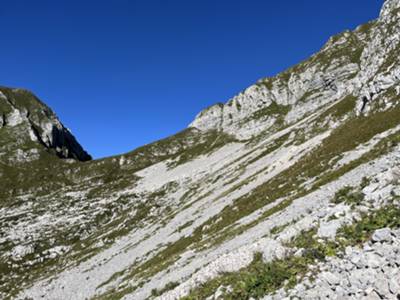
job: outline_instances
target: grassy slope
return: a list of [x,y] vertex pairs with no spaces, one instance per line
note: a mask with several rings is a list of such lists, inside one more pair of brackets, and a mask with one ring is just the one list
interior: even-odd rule
[[[0,208],[12,209],[33,201],[33,206],[29,214],[11,216],[0,219],[3,230],[26,219],[30,215],[37,216],[55,209],[68,212],[74,211],[78,214],[86,214],[85,231],[91,233],[85,238],[78,238],[81,234],[81,225],[55,228],[49,231],[49,235],[35,242],[35,253],[25,257],[23,261],[16,263],[17,268],[11,269],[7,264],[7,258],[0,257],[0,290],[15,294],[23,284],[28,284],[39,277],[57,272],[66,266],[88,258],[101,250],[96,244],[100,239],[111,242],[141,226],[144,221],[149,221],[148,213],[154,207],[164,210],[167,216],[169,207],[160,207],[160,199],[174,187],[170,185],[146,196],[148,201],[142,202],[135,200],[136,195],[121,196],[106,205],[96,206],[96,210],[92,212],[92,204],[105,197],[110,198],[113,194],[135,184],[138,179],[134,172],[153,164],[167,159],[171,160],[170,167],[179,165],[200,155],[208,153],[235,140],[229,136],[215,132],[200,133],[196,130],[189,129],[169,138],[137,149],[121,156],[83,163],[61,160],[51,153],[39,148],[40,159],[26,163],[14,165],[0,164],[0,172],[5,175],[0,177],[0,183],[4,188],[0,190]],[[72,246],[70,254],[60,259],[52,260],[31,266],[24,266],[24,262],[34,259],[36,254],[41,253],[52,246],[51,244]],[[86,195],[78,201],[66,196],[67,192],[87,191]],[[8,251],[14,246],[9,243],[2,243],[0,247],[0,251]],[[22,148],[30,149],[36,145],[24,144]],[[16,276],[12,282],[6,279],[11,276]],[[4,137],[6,128],[2,128],[0,132]],[[124,164],[119,163],[123,156]],[[28,198],[20,196],[31,194]],[[105,244],[102,249],[110,245]],[[52,239],[52,244],[47,243]]]

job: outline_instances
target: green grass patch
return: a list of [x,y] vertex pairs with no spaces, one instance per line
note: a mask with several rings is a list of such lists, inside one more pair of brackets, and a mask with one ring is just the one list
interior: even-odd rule
[[249,299],[252,297],[257,299],[280,288],[285,286],[289,288],[295,285],[299,276],[303,276],[308,270],[307,265],[312,262],[306,257],[290,257],[286,259],[278,260],[266,263],[263,261],[261,253],[256,253],[252,262],[249,266],[244,268],[237,272],[224,274],[206,283],[194,290],[187,296],[182,298],[182,300],[193,300],[204,299],[210,296],[221,286],[230,287],[230,290],[226,289],[222,296],[223,299]]
[[381,208],[368,215],[364,215],[360,221],[355,223],[351,225],[345,226],[339,229],[337,238],[343,246],[354,245],[361,244],[370,239],[373,232],[378,229],[387,227],[392,228],[400,228],[400,206],[393,204]]
[[364,194],[363,193],[359,191],[355,191],[353,187],[347,186],[343,188],[336,192],[331,202],[336,204],[343,203],[344,203],[353,207],[358,205],[361,204],[364,198]]

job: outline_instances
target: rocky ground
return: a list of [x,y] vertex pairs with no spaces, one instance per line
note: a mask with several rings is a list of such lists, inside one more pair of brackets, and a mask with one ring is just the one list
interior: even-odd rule
[[358,247],[346,247],[345,252],[345,256],[341,258],[334,258],[319,266],[322,273],[317,276],[314,284],[310,284],[308,287],[304,284],[297,285],[290,294],[299,298],[316,298],[320,297],[333,298],[348,297],[374,299],[391,299],[398,298],[400,294],[400,270],[399,266],[400,258],[400,231],[387,228],[383,228],[375,231],[370,242],[364,244],[361,249]]
[[325,262],[317,264],[313,270],[319,272],[316,276],[304,278],[301,283],[289,290],[281,289],[275,295],[265,297],[265,299],[399,299],[400,295],[400,233],[399,229],[382,228],[374,232],[370,241],[360,246],[353,247],[347,246],[343,256],[328,258]]

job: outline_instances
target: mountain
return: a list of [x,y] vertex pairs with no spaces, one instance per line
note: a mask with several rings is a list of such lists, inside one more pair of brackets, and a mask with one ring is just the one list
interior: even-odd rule
[[188,128],[175,135],[125,154],[93,161],[50,109],[28,91],[0,87],[0,299],[280,299],[284,298],[397,299],[400,294],[400,0],[386,0],[376,20],[330,38],[321,50],[306,60],[274,77],[261,79],[224,104],[216,104],[199,113]]
[[82,161],[86,161],[92,158],[86,153],[73,136],[68,129],[64,127],[58,119],[54,112],[31,93],[25,90],[0,87],[0,107],[2,115],[0,117],[1,139],[1,150],[4,155],[11,153],[18,155],[20,157],[9,157],[8,162],[12,163],[18,161],[19,159],[25,161],[24,156],[29,160],[30,156],[33,160],[42,150],[48,150],[60,157],[65,158],[73,158]]

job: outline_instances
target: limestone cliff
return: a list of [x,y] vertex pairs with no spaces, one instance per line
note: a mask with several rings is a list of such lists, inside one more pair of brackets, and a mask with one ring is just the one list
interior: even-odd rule
[[64,127],[52,110],[43,103],[34,95],[30,92],[25,90],[0,87],[0,136],[1,140],[0,145],[0,153],[11,155],[19,161],[24,160],[24,157],[31,159],[38,155],[39,150],[46,149],[54,153],[61,158],[70,158],[82,161],[86,161],[92,159],[89,155],[76,140],[70,131]]

